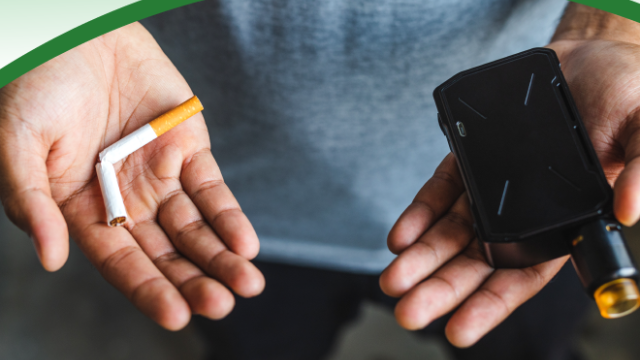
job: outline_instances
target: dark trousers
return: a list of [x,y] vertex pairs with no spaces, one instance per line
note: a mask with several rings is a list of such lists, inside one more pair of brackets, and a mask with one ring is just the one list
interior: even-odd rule
[[[382,294],[378,284],[378,276],[362,275],[271,263],[255,262],[267,279],[264,293],[255,298],[249,299],[236,298],[237,306],[228,317],[219,321],[212,321],[199,317],[193,318],[208,347],[208,360],[252,360],[256,359],[299,360],[323,359],[332,348],[338,332],[343,326],[357,317],[359,307],[365,299],[393,308],[397,300]],[[577,359],[571,348],[576,331],[590,301],[583,290],[569,262],[556,277],[538,294],[518,309],[505,321],[476,344],[468,349],[459,349],[452,347],[451,351],[458,360],[474,359],[509,360],[560,360]],[[449,316],[445,316],[417,333],[426,336],[444,336],[444,327]]]

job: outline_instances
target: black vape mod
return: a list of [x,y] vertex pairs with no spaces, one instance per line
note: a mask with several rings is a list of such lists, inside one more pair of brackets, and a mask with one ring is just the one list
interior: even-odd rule
[[574,265],[587,292],[594,297],[603,316],[609,318],[624,316],[638,308],[640,296],[637,286],[638,272],[625,243],[620,225],[614,218],[612,208],[613,195],[580,117],[560,68],[560,64],[554,51],[546,48],[535,48],[518,54],[459,73],[435,89],[434,96],[438,111],[438,121],[456,158],[469,196],[477,234],[484,248],[487,259],[494,267],[511,268],[526,267],[571,253]]

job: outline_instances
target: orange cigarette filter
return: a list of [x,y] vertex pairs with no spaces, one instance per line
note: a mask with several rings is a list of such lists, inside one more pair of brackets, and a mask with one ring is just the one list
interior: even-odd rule
[[180,105],[155,119],[150,122],[149,124],[158,137],[189,118],[194,115],[203,110],[203,106],[197,96],[194,96]]

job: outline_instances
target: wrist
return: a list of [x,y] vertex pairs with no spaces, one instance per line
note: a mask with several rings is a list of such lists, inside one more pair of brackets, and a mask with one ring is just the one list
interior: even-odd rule
[[567,40],[571,41],[592,40],[606,40],[619,41],[640,44],[640,24],[636,22],[604,11],[580,4],[570,3],[567,8],[563,17],[552,39],[552,42]]

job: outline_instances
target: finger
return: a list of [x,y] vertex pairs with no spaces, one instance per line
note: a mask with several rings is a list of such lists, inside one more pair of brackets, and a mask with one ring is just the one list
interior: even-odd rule
[[621,132],[622,136],[621,143],[625,151],[625,167],[616,180],[614,187],[614,212],[618,220],[626,226],[631,226],[637,222],[640,217],[640,126],[635,125],[639,121],[631,121]]
[[184,189],[211,226],[231,251],[247,259],[253,259],[259,253],[259,241],[254,229],[233,195],[223,180],[218,167],[210,151],[206,149],[193,155],[183,168],[181,179]]
[[388,235],[388,247],[393,253],[398,254],[412,244],[441,216],[450,208],[464,190],[464,186],[457,167],[455,156],[451,153],[445,157],[432,176],[418,193],[414,200],[398,219]]
[[169,194],[161,204],[158,210],[158,221],[180,253],[192,261],[207,273],[228,286],[241,296],[249,297],[258,295],[264,289],[264,278],[258,269],[246,259],[228,250],[225,245],[207,223],[187,194],[181,191],[177,191]]
[[[143,251],[128,231],[124,227],[109,228],[105,221],[105,211],[102,203],[102,199],[97,181],[93,181],[92,187],[86,190],[86,195],[76,197],[65,209],[65,214],[69,220],[71,233],[85,255],[96,267],[105,279],[126,296],[139,310],[162,326],[170,330],[178,330],[185,326],[190,320],[191,312],[188,304],[176,288],[160,271]],[[96,209],[90,211],[86,209]]]
[[416,242],[400,254],[380,276],[380,286],[387,295],[398,297],[404,294],[464,249],[474,237],[471,215],[469,209],[469,203],[466,193],[462,193],[448,213],[441,218]]
[[636,158],[627,164],[619,176],[615,183],[614,192],[614,212],[618,220],[623,224],[627,226],[632,226],[637,222],[640,217],[640,158]]
[[466,248],[464,252],[457,256],[425,281],[419,284],[405,295],[397,304],[395,310],[395,316],[399,324],[410,331],[424,328],[434,320],[448,313],[454,309],[478,288],[494,270],[486,261],[478,242],[474,241]]
[[7,134],[7,129],[0,129],[0,197],[9,218],[32,238],[39,258],[44,268],[49,271],[55,271],[61,268],[67,260],[69,251],[67,226],[58,205],[52,198],[47,169],[45,162],[48,151],[42,143],[31,136],[23,136],[20,131]]
[[521,269],[498,269],[490,277],[474,294],[469,297],[450,319],[445,329],[445,334],[452,345],[459,347],[470,347],[501,322],[518,307],[541,290],[555,275],[562,267],[569,257],[565,256],[532,267]]
[[180,292],[187,302],[192,312],[213,319],[221,319],[230,313],[235,304],[235,300],[231,292],[219,282],[209,277],[190,261],[182,256],[171,243],[162,228],[152,219],[137,223],[129,230],[143,250],[155,265]]

